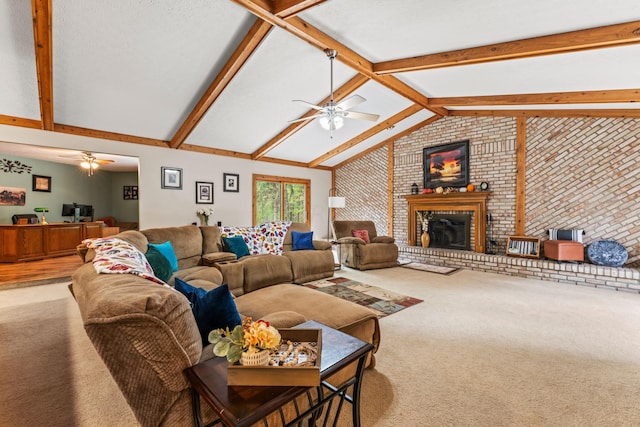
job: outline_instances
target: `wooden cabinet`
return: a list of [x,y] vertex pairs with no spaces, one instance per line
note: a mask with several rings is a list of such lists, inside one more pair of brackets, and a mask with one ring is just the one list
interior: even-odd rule
[[85,238],[101,237],[103,223],[91,223],[63,223],[20,225],[0,225],[0,262],[16,262],[34,260],[76,254],[76,246]]
[[506,254],[510,256],[529,258],[539,258],[541,250],[540,245],[540,238],[529,236],[509,236],[507,242]]

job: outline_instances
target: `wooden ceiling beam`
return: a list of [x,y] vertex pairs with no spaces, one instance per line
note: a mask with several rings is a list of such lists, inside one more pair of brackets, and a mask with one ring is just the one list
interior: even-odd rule
[[170,142],[170,148],[178,148],[182,145],[223,91],[235,76],[264,39],[272,28],[272,25],[260,19],[257,19],[220,72],[214,79],[187,118],[173,137]]
[[168,148],[169,141],[160,140],[151,138],[129,135],[86,128],[55,123],[52,130],[56,132],[102,139],[116,141]]
[[640,118],[640,109],[572,109],[550,110],[518,109],[516,110],[450,110],[450,116],[483,117],[552,117],[575,118],[587,118],[591,117],[600,118]]
[[420,56],[381,62],[374,64],[374,72],[381,74],[386,74],[482,63],[520,58],[574,52],[605,47],[612,47],[640,43],[640,20],[625,23],[519,40]]
[[41,122],[41,129],[53,131],[54,123],[53,96],[52,31],[52,0],[32,0],[32,13],[35,51],[36,66]]
[[445,108],[429,105],[427,97],[393,76],[380,76],[374,72],[372,63],[351,49],[300,18],[295,16],[285,19],[276,16],[269,10],[260,5],[257,0],[232,0],[260,18],[287,31],[321,50],[328,48],[337,50],[338,54],[336,59],[349,66],[358,72],[406,98],[437,114],[448,115]]
[[453,97],[430,98],[428,104],[441,107],[454,106],[528,105],[549,104],[574,104],[597,103],[625,103],[640,102],[640,89],[623,89],[619,90],[608,90],[572,92],[541,93],[537,94],[520,94],[488,96]]
[[319,4],[323,3],[328,0],[272,0],[273,5],[271,10],[273,14],[281,18],[285,18],[293,16],[298,14]]
[[9,125],[28,128],[37,129],[42,129],[42,122],[39,120],[30,119],[12,116],[4,115],[0,114],[0,125]]
[[[262,158],[266,153],[274,148],[308,124],[314,120],[308,120],[308,121],[292,123],[285,129],[269,141],[263,145],[250,156],[254,160]],[[360,74],[357,74],[341,87],[334,91],[334,101],[338,103],[356,90],[369,80],[368,78]],[[318,112],[316,109],[310,109],[299,118],[310,117]],[[323,105],[325,103],[330,101],[330,96],[320,102],[319,105]]]
[[386,120],[377,124],[373,127],[344,143],[308,163],[308,167],[315,167],[319,165],[323,162],[357,145],[371,137],[393,126],[397,123],[422,110],[422,105],[414,104]]

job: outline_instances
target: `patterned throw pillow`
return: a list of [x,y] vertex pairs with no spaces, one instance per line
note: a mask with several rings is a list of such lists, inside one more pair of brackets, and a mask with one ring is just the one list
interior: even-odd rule
[[221,236],[224,238],[240,236],[243,238],[249,249],[250,254],[272,254],[281,255],[283,248],[284,238],[291,224],[290,220],[280,222],[271,222],[258,225],[254,227],[240,227],[226,226],[220,227]]
[[368,230],[352,230],[352,236],[355,237],[362,239],[365,243],[365,244],[369,244],[370,242],[369,233],[368,235]]
[[583,241],[583,237],[584,231],[581,229],[569,229],[565,230],[561,229],[549,229],[549,240],[567,240],[574,241],[582,243]]

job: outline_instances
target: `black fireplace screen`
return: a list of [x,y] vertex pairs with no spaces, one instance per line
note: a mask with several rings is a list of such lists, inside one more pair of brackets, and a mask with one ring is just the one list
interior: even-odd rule
[[429,221],[429,225],[430,247],[466,250],[470,250],[471,214],[435,214]]

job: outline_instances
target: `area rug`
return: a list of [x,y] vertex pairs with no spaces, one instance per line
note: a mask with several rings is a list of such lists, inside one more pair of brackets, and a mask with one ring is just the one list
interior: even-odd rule
[[310,282],[303,285],[310,288],[353,302],[372,309],[381,318],[417,304],[424,301],[423,300],[395,293],[378,287],[341,277],[335,277],[330,279],[326,279]]
[[457,268],[442,266],[418,263],[414,262],[411,262],[406,264],[402,264],[399,266],[406,268],[423,271],[447,275],[454,273],[459,270]]

